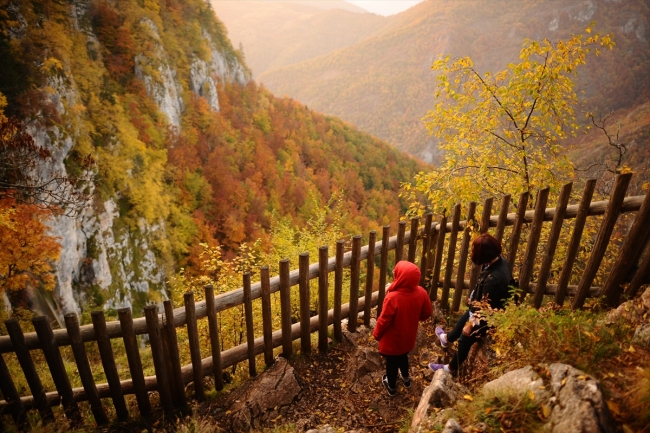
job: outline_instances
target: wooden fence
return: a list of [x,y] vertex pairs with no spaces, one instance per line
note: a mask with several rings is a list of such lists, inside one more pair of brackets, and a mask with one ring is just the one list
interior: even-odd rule
[[[281,260],[279,276],[271,278],[268,266],[260,268],[260,281],[252,285],[250,274],[244,274],[242,288],[215,297],[212,286],[205,287],[205,301],[195,302],[193,293],[184,294],[184,306],[174,309],[170,301],[165,301],[163,315],[155,305],[145,306],[144,317],[133,319],[130,308],[118,310],[119,321],[106,322],[103,311],[92,311],[92,324],[80,326],[76,314],[65,315],[66,329],[53,330],[43,316],[32,320],[36,332],[24,333],[16,319],[5,321],[8,336],[0,336],[0,387],[4,400],[0,401],[0,414],[9,414],[20,428],[26,428],[27,410],[37,410],[44,423],[54,420],[52,407],[61,405],[66,417],[76,423],[81,418],[78,402],[87,401],[98,425],[109,423],[102,400],[111,397],[118,420],[129,417],[124,395],[135,394],[140,416],[148,416],[153,412],[149,392],[158,391],[160,405],[166,411],[186,405],[185,385],[194,383],[194,398],[205,399],[203,377],[213,375],[217,391],[223,389],[223,369],[247,360],[250,376],[256,375],[256,356],[262,354],[267,365],[274,363],[274,348],[281,346],[283,357],[292,356],[294,340],[300,339],[301,352],[311,353],[311,333],[318,332],[318,351],[328,351],[328,326],[333,325],[334,340],[342,339],[342,319],[347,319],[347,329],[354,333],[362,311],[364,324],[369,325],[371,308],[376,307],[379,315],[385,292],[390,251],[394,251],[394,262],[404,259],[419,264],[422,275],[421,284],[428,288],[432,300],[439,300],[442,306],[458,311],[465,290],[475,285],[480,269],[476,266],[468,267],[468,255],[472,233],[468,229],[475,217],[477,203],[470,203],[462,222],[460,204],[435,224],[431,213],[426,215],[422,227],[420,219],[411,219],[409,232],[406,221],[399,222],[396,236],[390,236],[390,226],[383,227],[381,242],[376,240],[376,232],[370,232],[368,245],[362,246],[361,235],[353,237],[350,251],[345,252],[345,241],[337,241],[335,256],[330,258],[327,246],[319,248],[318,263],[309,264],[309,254],[300,254],[298,270],[291,271],[289,260]],[[591,202],[596,181],[587,181],[580,204],[568,205],[572,184],[562,188],[556,208],[546,208],[549,189],[539,190],[534,210],[527,210],[528,195],[523,193],[511,214],[511,196],[503,197],[498,214],[492,215],[493,199],[486,199],[478,226],[481,233],[493,227],[495,238],[503,240],[506,226],[512,226],[504,253],[511,264],[519,257],[519,285],[524,293],[531,293],[535,307],[542,305],[544,295],[550,295],[559,304],[563,304],[567,295],[573,296],[572,308],[581,308],[587,297],[604,296],[615,306],[622,293],[633,297],[650,274],[650,251],[641,259],[650,237],[650,195],[625,197],[631,174],[617,176],[610,200]],[[247,343],[220,352],[217,312],[244,305]],[[637,212],[603,286],[591,287],[619,216],[627,212]],[[597,215],[604,215],[589,258],[576,286],[569,285],[586,219]],[[547,284],[563,222],[575,219],[562,270],[555,284]],[[32,395],[20,396],[2,354],[14,352]],[[96,341],[107,383],[95,384],[85,345]],[[131,379],[120,380],[110,339],[123,339]],[[59,350],[64,346],[71,346],[82,388],[72,388]],[[148,334],[155,375],[145,377],[136,335]],[[41,350],[57,390],[45,390],[31,354],[35,350]],[[212,355],[201,359],[197,321],[207,317]],[[182,367],[176,330],[180,327],[186,327],[191,363]],[[280,294],[281,329],[272,331],[271,295],[274,291]],[[255,337],[253,324],[252,301],[259,298],[262,304],[262,336]],[[310,317],[309,281],[318,279],[318,315]],[[300,318],[296,324],[291,321],[291,287],[298,285]],[[342,305],[344,267],[350,269],[349,303]],[[543,255],[537,253],[544,222],[551,222]],[[523,225],[530,227],[522,256],[517,257]],[[334,272],[334,305],[328,305],[329,277]],[[379,258],[378,283],[375,287],[375,258]],[[365,264],[365,287],[360,287],[363,260]],[[633,269],[637,269],[630,281],[628,277]],[[535,261],[536,280],[532,281]]]

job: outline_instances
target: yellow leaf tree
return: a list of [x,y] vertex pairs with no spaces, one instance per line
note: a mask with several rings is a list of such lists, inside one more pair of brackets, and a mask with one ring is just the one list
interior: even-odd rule
[[440,167],[430,172],[421,172],[416,176],[414,184],[406,184],[405,192],[413,204],[411,210],[420,212],[427,208],[440,212],[460,202],[478,201],[485,197],[530,192],[549,186],[554,189],[573,178],[573,167],[559,142],[569,135],[575,135],[580,126],[576,123],[574,110],[579,101],[573,79],[590,54],[598,55],[601,47],[613,48],[612,35],[590,35],[593,24],[583,34],[555,42],[544,39],[540,41],[526,40],[520,53],[520,63],[510,64],[501,72],[480,74],[469,57],[452,59],[448,57],[438,59],[431,68],[439,73],[436,106],[423,119],[430,133],[439,138],[444,160]]

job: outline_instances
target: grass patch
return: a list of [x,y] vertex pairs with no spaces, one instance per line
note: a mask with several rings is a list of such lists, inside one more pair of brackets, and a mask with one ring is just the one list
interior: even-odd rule
[[499,433],[503,432],[520,433],[533,433],[545,431],[544,426],[550,413],[548,408],[542,401],[536,400],[528,393],[520,395],[504,393],[492,393],[488,394],[479,394],[470,401],[466,400],[459,403],[450,410],[444,412],[441,418],[437,417],[431,431],[440,433],[444,428],[445,423],[452,418],[456,419],[461,425],[481,426],[482,431],[486,433]]
[[529,365],[535,366],[541,363],[559,362],[569,364],[589,374],[601,375],[604,361],[620,354],[624,348],[623,344],[628,344],[635,329],[626,322],[607,323],[604,314],[580,310],[573,311],[568,308],[547,307],[537,310],[530,306],[522,305],[518,307],[510,306],[504,311],[491,314],[487,320],[496,327],[493,336],[493,347],[499,358],[507,360],[508,370]]

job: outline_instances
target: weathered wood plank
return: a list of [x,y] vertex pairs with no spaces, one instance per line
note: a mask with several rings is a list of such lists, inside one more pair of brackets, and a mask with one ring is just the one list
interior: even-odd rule
[[310,296],[309,267],[309,253],[304,252],[299,255],[299,287],[301,335],[301,352],[304,354],[311,354],[311,339],[309,330],[310,310]]
[[174,312],[172,303],[169,299],[163,302],[165,313],[164,327],[165,331],[165,342],[168,355],[167,358],[170,371],[173,373],[173,382],[169,385],[173,391],[172,396],[175,406],[180,407],[185,406],[187,403],[185,392],[185,386],[181,372],[181,366],[176,329],[174,322]]
[[409,262],[415,263],[416,251],[417,241],[417,237],[419,222],[419,218],[415,217],[411,219],[411,226],[409,234],[409,248],[407,257]]
[[26,428],[27,424],[26,410],[16,388],[8,368],[1,354],[0,355],[0,390],[5,399],[3,409],[8,410],[17,426],[22,430]]
[[640,287],[644,284],[648,284],[648,280],[650,276],[650,243],[646,249],[645,257],[639,265],[639,267],[633,277],[625,292],[628,298],[633,298],[637,293]]
[[390,230],[390,225],[387,225],[382,228],[381,254],[380,263],[379,283],[378,294],[377,313],[377,317],[381,316],[381,312],[385,295],[386,280],[387,280],[389,246]]
[[263,331],[264,351],[265,364],[268,366],[272,365],[274,361],[272,339],[272,319],[270,293],[271,293],[270,286],[270,271],[268,266],[262,266],[260,269],[261,282],[262,304]]
[[[370,314],[371,304],[370,300],[373,291],[374,275],[374,264],[376,237],[376,231],[371,231],[369,234],[369,248],[367,261],[365,295],[364,324],[366,327],[370,327]],[[412,235],[412,239],[416,238]]]
[[543,217],[547,202],[550,189],[548,187],[538,191],[535,206],[535,213],[528,237],[526,252],[525,252],[519,277],[519,289],[523,300],[529,290],[529,284],[531,280],[537,252],[538,245],[543,223]]
[[195,398],[199,401],[205,401],[205,394],[203,380],[203,374],[201,360],[200,346],[195,308],[194,293],[192,292],[184,293],[184,303],[187,320],[186,323],[192,368],[193,378],[195,393]]
[[350,293],[350,306],[348,318],[348,332],[356,332],[357,325],[359,296],[360,278],[360,265],[361,235],[357,235],[353,237],[351,270]]
[[[421,275],[420,280],[420,286],[425,287],[428,259],[428,255],[430,247],[431,233],[433,214],[430,212],[425,215],[425,226],[422,233],[422,247],[420,265],[420,271]],[[381,282],[380,285],[381,288]]]
[[109,422],[99,397],[83,341],[82,341],[77,313],[67,313],[64,317],[66,327],[71,343],[72,351],[76,362],[77,370],[90,405],[95,420],[98,425],[104,425]]
[[221,348],[215,303],[214,288],[212,285],[205,285],[204,290],[206,304],[208,324],[210,343],[211,352],[213,360],[215,384],[215,389],[219,391],[223,390],[224,384],[222,367],[221,366]]
[[[118,420],[124,420],[128,418],[128,411],[124,397],[122,393],[119,376],[112,347],[110,341],[106,327],[106,322],[104,312],[100,310],[91,312],[91,316],[93,325],[97,339],[97,343],[104,372],[111,392],[111,396]],[[72,396],[72,389],[70,393]]]
[[572,308],[577,309],[583,307],[589,289],[595,277],[607,248],[610,238],[619,215],[628,186],[633,173],[625,173],[616,176],[614,187],[610,197],[609,204],[600,227],[590,256],[582,276],[578,284],[579,287],[578,292],[573,301]]
[[650,192],[645,198],[640,209],[636,215],[628,233],[609,274],[601,292],[601,296],[606,296],[609,307],[616,307],[620,302],[620,296],[623,291],[622,285],[626,277],[638,262],[647,244],[650,237]]
[[[483,210],[481,219],[479,227],[479,234],[487,233],[489,226],[490,218],[492,210],[493,202],[493,198],[491,197],[484,201]],[[481,266],[473,263],[472,264],[470,275],[470,279],[472,290],[473,290],[477,283],[480,274]]]
[[447,223],[447,216],[445,213],[442,217],[441,222],[436,226],[438,230],[437,243],[430,286],[430,290],[429,294],[432,301],[436,301],[438,293],[439,279],[441,268],[445,236],[445,230]]
[[172,397],[170,389],[171,377],[170,372],[167,371],[166,354],[164,350],[161,335],[160,322],[156,305],[148,305],[144,308],[145,316],[149,330],[149,339],[156,378],[161,407],[169,413],[173,407]]
[[53,380],[63,403],[65,415],[74,425],[78,424],[81,420],[79,409],[77,404],[74,400],[71,385],[61,355],[59,348],[53,336],[52,329],[48,320],[45,316],[32,318],[33,325],[41,343],[41,346]]
[[454,263],[459,226],[461,210],[461,204],[455,204],[452,215],[452,228],[450,234],[448,249],[447,260],[446,264],[440,303],[441,308],[447,309],[449,304],[449,295],[451,284],[452,275],[454,267]]
[[[461,247],[458,270],[453,300],[451,310],[455,312],[459,310],[461,304],[463,291],[462,284],[465,275],[471,239],[471,232],[468,226],[466,224],[464,231]],[[472,221],[475,215],[477,204],[476,202],[470,202],[466,221]]]
[[336,265],[335,269],[334,298],[333,314],[334,316],[334,339],[339,342],[342,341],[342,328],[341,323],[342,313],[341,309],[343,286],[343,262],[345,243],[344,239],[336,242],[336,251],[335,255]]
[[328,301],[328,289],[329,287],[327,266],[328,260],[328,246],[321,246],[319,249],[319,258],[320,272],[318,280],[318,307],[319,319],[318,342],[319,353],[326,353],[328,349],[328,325],[327,321]]
[[505,229],[507,221],[509,206],[510,206],[511,196],[510,194],[503,196],[499,213],[494,237],[501,243]]
[[514,267],[518,250],[522,227],[525,221],[526,211],[530,194],[525,192],[520,195],[517,206],[517,211],[515,215],[515,219],[513,225],[512,236],[510,240],[510,245],[508,251],[508,255],[507,259],[512,270]]
[[280,276],[280,297],[282,338],[283,342],[282,347],[282,356],[288,359],[292,356],[293,352],[291,333],[291,299],[290,290],[291,286],[290,279],[290,263],[288,259],[284,259],[279,262]]
[[398,226],[398,232],[396,241],[395,254],[395,263],[396,263],[403,259],[403,252],[405,233],[406,225],[406,221],[399,221]]
[[[132,314],[130,308],[118,309],[118,316],[122,331],[122,336],[127,357],[131,379],[132,393],[135,393],[138,406],[141,416],[145,417],[150,415],[152,410],[145,385],[144,375],[135,332],[133,326]],[[121,381],[122,392],[126,393],[124,387]]]
[[591,179],[586,182],[578,209],[575,218],[574,226],[569,244],[567,250],[565,261],[558,279],[557,288],[554,300],[556,304],[563,305],[566,295],[566,290],[573,270],[573,266],[579,250],[583,231],[586,221],[590,205],[596,185],[596,179]]
[[255,338],[254,333],[254,321],[252,304],[251,285],[251,276],[250,272],[245,272],[243,276],[244,306],[246,326],[246,337],[248,353],[249,376],[253,377],[257,375],[256,368],[256,356],[254,350],[254,342]]
[[564,215],[571,193],[573,183],[569,183],[564,185],[559,196],[555,214],[547,242],[543,259],[538,276],[537,287],[534,293],[533,305],[537,308],[540,308],[542,303],[546,284],[547,283],[561,231],[564,220]]

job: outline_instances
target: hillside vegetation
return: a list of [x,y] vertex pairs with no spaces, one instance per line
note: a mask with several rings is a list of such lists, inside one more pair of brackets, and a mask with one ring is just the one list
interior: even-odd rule
[[581,33],[590,22],[596,21],[595,30],[602,33],[614,33],[616,48],[589,65],[581,74],[580,83],[590,109],[603,112],[633,107],[646,101],[650,95],[650,82],[648,78],[650,11],[646,2],[636,1],[613,3],[605,1],[581,2],[518,2],[515,8],[511,2],[484,2],[428,0],[400,14],[388,18],[389,22],[382,31],[354,45],[304,62],[261,74],[258,79],[276,93],[289,95],[313,108],[338,116],[410,153],[431,161],[436,159],[434,142],[429,138],[421,119],[434,104],[435,77],[430,68],[440,54],[455,57],[470,56],[479,71],[503,70],[508,62],[516,61],[522,39],[566,39],[569,35]]
[[370,13],[342,0],[310,2],[266,1],[226,1],[212,0],[212,4],[218,17],[226,25],[233,44],[243,47],[247,62],[255,77],[267,71],[304,61],[354,44],[381,30],[388,21],[385,17]]
[[95,163],[94,204],[75,220],[58,217],[49,222],[62,247],[54,298],[64,311],[77,311],[79,307],[134,305],[137,315],[144,302],[161,299],[167,277],[200,253],[199,242],[225,246],[224,255],[231,258],[241,243],[267,237],[273,220],[287,220],[296,227],[304,226],[317,208],[325,206],[334,194],[342,195],[340,211],[346,215],[344,228],[353,234],[396,220],[405,206],[398,197],[398,184],[411,178],[424,165],[335,118],[323,116],[290,99],[280,99],[254,83],[240,53],[234,49],[210,5],[200,1],[119,0],[114,2],[33,3],[1,1],[0,46],[4,66],[0,70],[0,93],[6,96],[5,114],[20,118],[39,146],[51,149],[56,156],[47,171],[64,170],[73,175],[87,169],[79,161],[90,155]]

